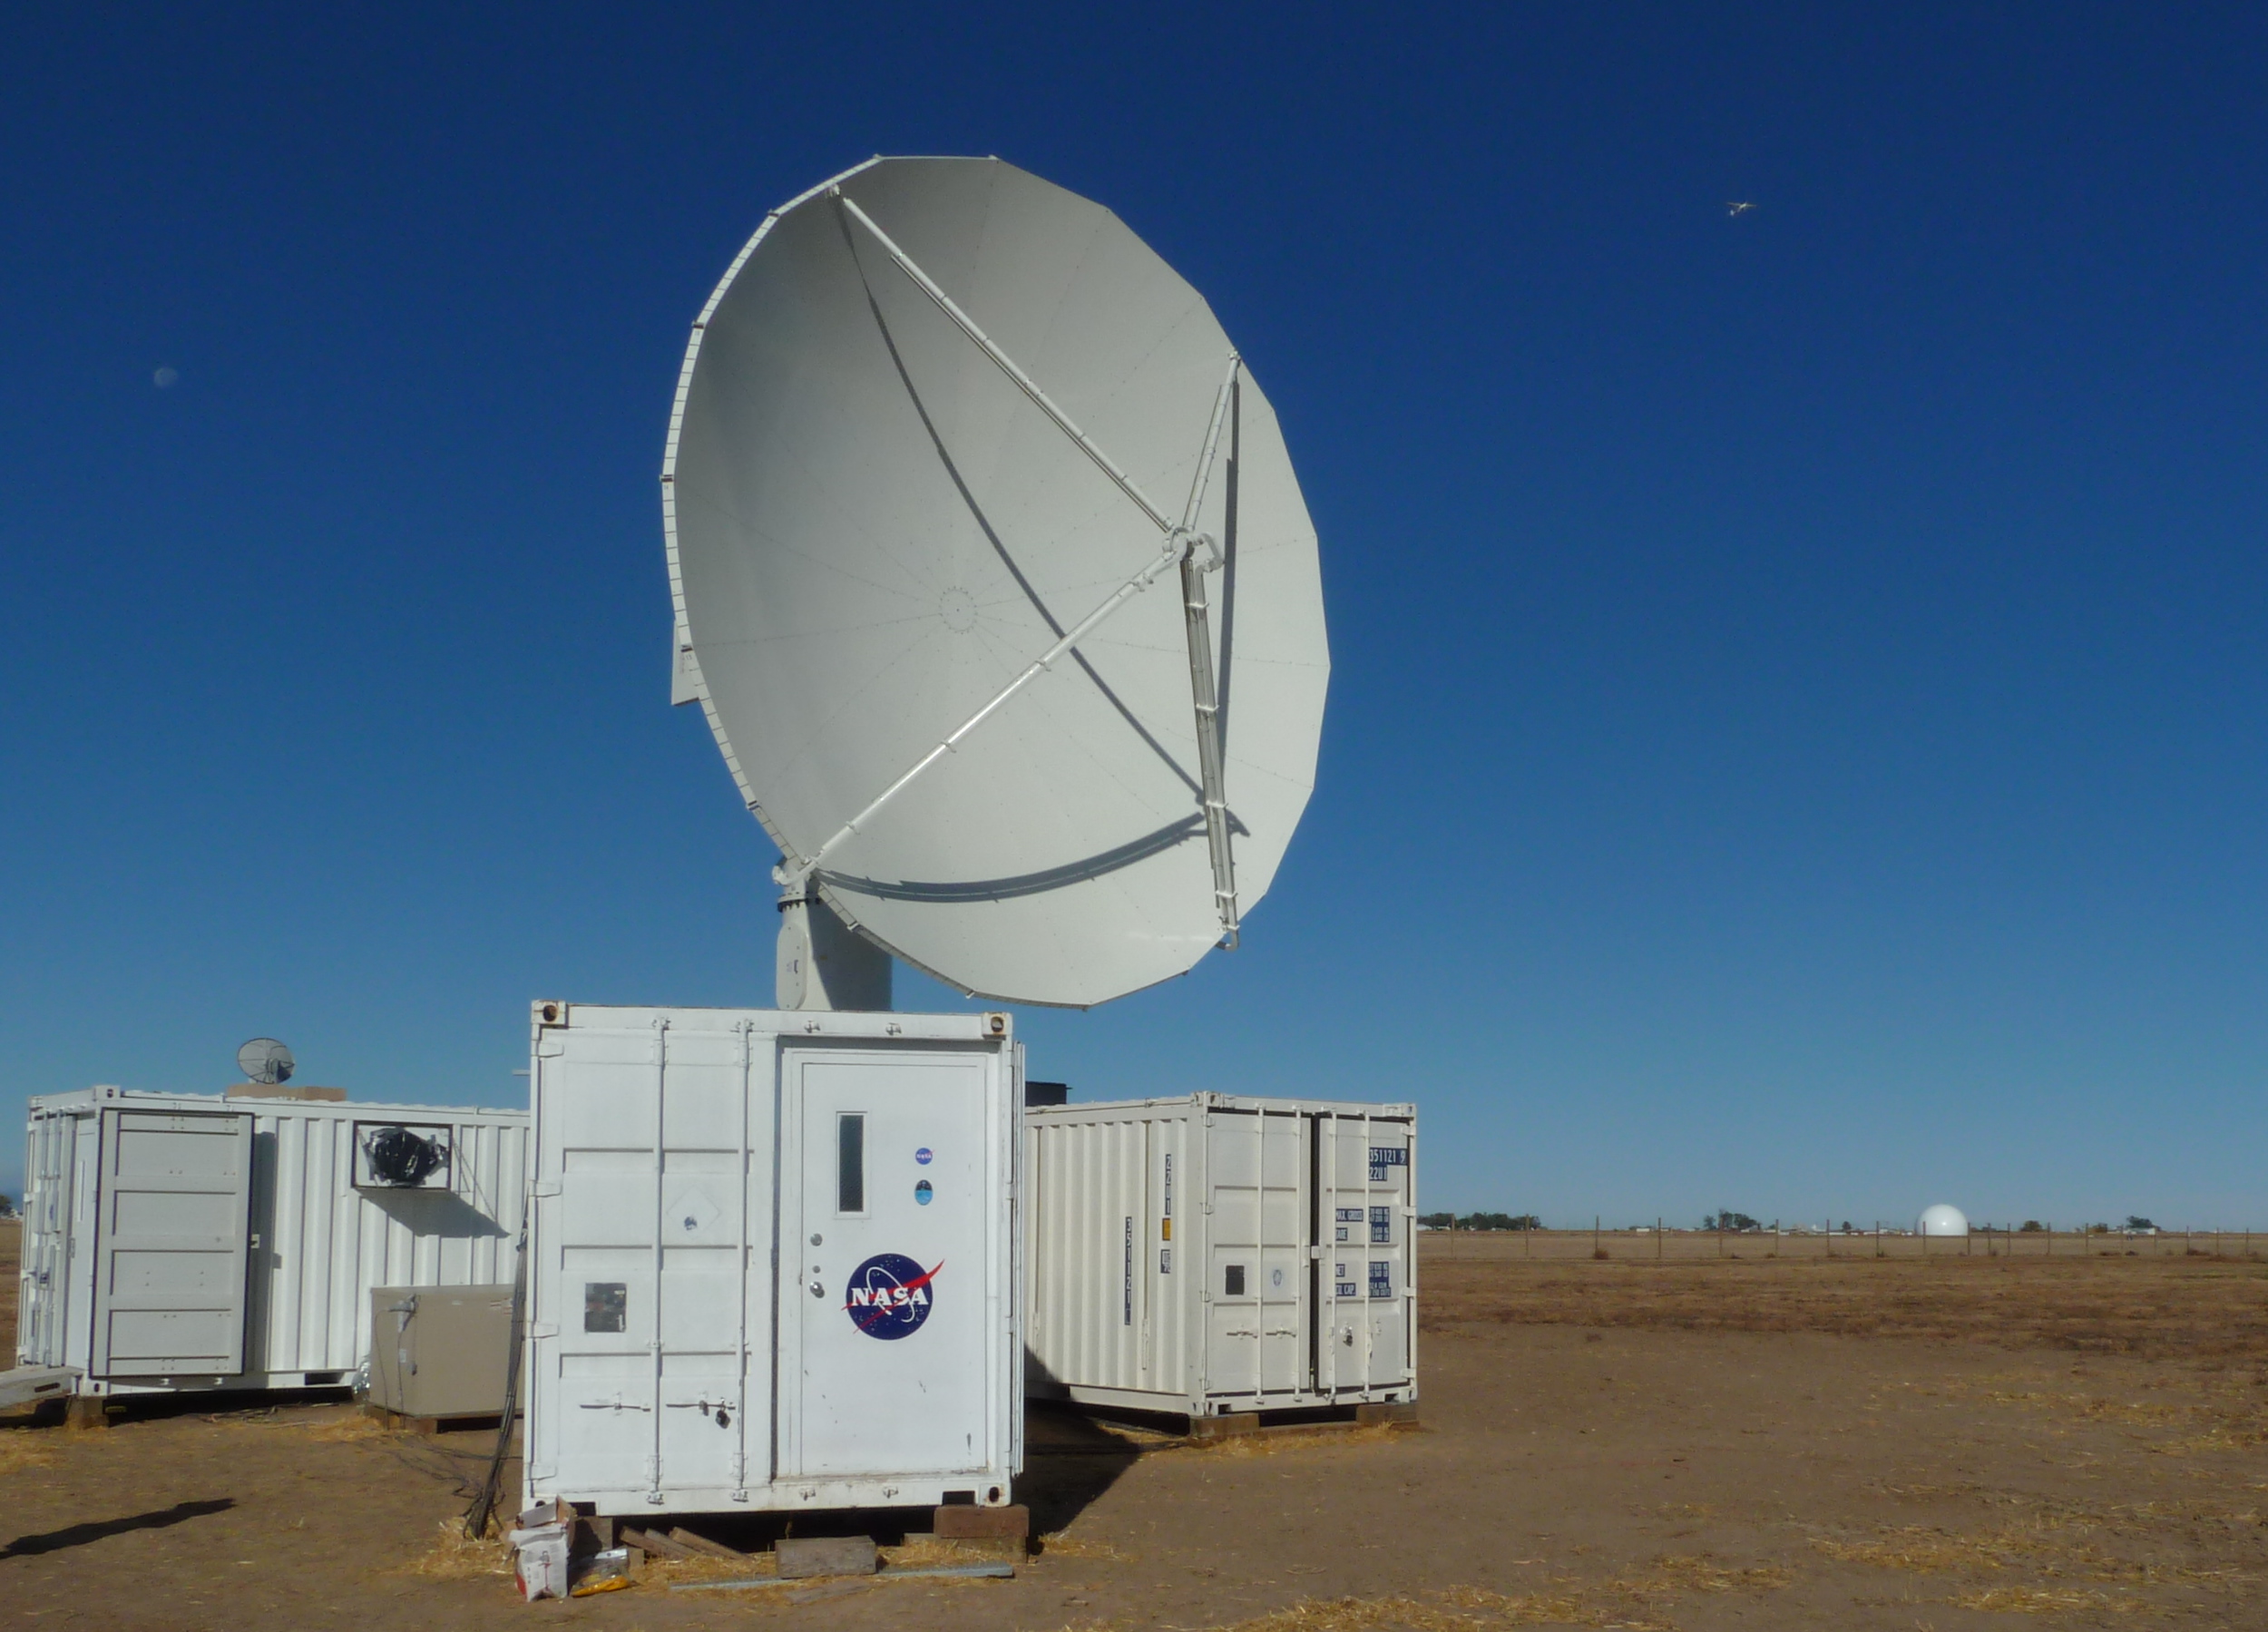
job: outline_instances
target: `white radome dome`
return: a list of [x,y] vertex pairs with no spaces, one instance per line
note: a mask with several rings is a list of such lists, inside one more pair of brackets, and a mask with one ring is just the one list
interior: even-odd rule
[[1918,1234],[1926,1236],[1967,1236],[1970,1232],[1970,1225],[1965,1215],[1957,1207],[1945,1204],[1939,1204],[1928,1207],[1922,1212],[1918,1222]]

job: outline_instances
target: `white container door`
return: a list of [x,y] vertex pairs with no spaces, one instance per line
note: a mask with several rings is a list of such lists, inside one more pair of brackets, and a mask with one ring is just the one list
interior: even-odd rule
[[1207,1392],[1214,1395],[1303,1392],[1310,1386],[1309,1346],[1310,1119],[1294,1112],[1230,1112],[1215,1109],[1206,1129],[1209,1228]]
[[69,1270],[75,1136],[81,1119],[50,1114],[34,1119],[30,1124],[26,1169],[26,1199],[19,1310],[18,1353],[23,1363],[43,1365],[66,1364],[65,1338],[71,1287]]
[[243,1113],[177,1113],[107,1109],[102,1114],[100,1194],[91,1374],[104,1377],[240,1373],[243,1363],[253,1118]]
[[816,1477],[958,1471],[988,1463],[992,1306],[1002,1289],[992,1286],[991,1228],[1002,1199],[988,1187],[988,1060],[966,1054],[875,1054],[789,1050],[784,1060],[784,1221],[795,1229],[782,1243],[781,1459],[783,1474]]
[[665,1490],[734,1491],[768,1479],[765,1383],[750,1390],[743,1370],[743,1334],[769,1300],[757,1260],[768,1257],[768,1162],[753,1177],[749,1138],[768,1138],[769,1106],[759,1081],[752,1122],[748,1033],[658,1027],[642,1033],[591,1030],[568,1033],[574,1057],[558,1066],[545,1060],[545,1140],[554,1141],[560,1194],[545,1203],[543,1276],[558,1275],[543,1316],[561,1327],[555,1343],[538,1346],[539,1362],[558,1368],[541,1386],[556,1400],[538,1432],[556,1435],[538,1453],[584,1489],[645,1490],[652,1502]]
[[1317,1221],[1321,1241],[1316,1387],[1323,1392],[1398,1388],[1411,1382],[1413,1174],[1411,1127],[1405,1121],[1324,1115],[1315,1118],[1318,1155]]

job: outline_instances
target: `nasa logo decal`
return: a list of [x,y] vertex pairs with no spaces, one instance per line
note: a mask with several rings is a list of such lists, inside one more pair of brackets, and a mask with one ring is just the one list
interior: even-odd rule
[[933,1308],[934,1281],[943,1264],[925,1271],[915,1260],[894,1253],[882,1253],[866,1259],[850,1275],[844,1308],[855,1327],[866,1335],[884,1340],[896,1340],[909,1335],[924,1325]]

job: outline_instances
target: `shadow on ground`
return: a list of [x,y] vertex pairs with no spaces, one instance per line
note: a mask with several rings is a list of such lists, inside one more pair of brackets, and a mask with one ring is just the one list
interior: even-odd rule
[[44,1533],[19,1537],[0,1550],[0,1559],[38,1555],[60,1551],[131,1531],[162,1529],[230,1510],[236,1505],[232,1499],[178,1502],[171,1508],[116,1519],[77,1524]]

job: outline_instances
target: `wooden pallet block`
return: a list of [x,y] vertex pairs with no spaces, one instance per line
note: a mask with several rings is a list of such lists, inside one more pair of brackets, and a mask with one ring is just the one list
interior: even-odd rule
[[798,1579],[834,1576],[870,1576],[876,1573],[880,1557],[873,1539],[865,1536],[782,1539],[774,1548],[777,1571],[781,1579]]
[[689,1559],[700,1556],[691,1549],[682,1546],[665,1534],[619,1524],[616,1530],[616,1544],[634,1549],[650,1557],[676,1559]]
[[733,1561],[748,1562],[750,1556],[740,1550],[713,1540],[683,1527],[675,1527],[668,1534],[668,1539],[695,1554]]
[[110,1426],[107,1413],[108,1397],[97,1395],[72,1395],[64,1405],[64,1422],[67,1428],[79,1431],[106,1429]]

